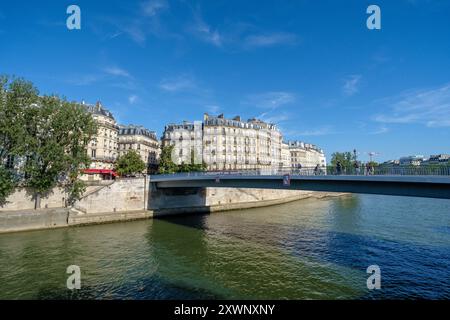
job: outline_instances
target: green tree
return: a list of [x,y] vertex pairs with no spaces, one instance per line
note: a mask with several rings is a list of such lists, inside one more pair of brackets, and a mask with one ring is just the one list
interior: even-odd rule
[[[72,103],[56,96],[40,96],[38,91],[31,82],[18,78],[10,78],[6,76],[0,76],[0,166],[4,165],[6,158],[11,155],[24,160],[24,165],[20,169],[24,175],[21,184],[34,192],[36,201],[35,207],[39,209],[41,196],[49,192],[58,185],[64,188],[69,195],[68,202],[71,203],[83,193],[85,186],[78,178],[81,169],[89,166],[90,160],[86,151],[87,145],[96,131],[96,124],[90,113],[82,106],[76,103]],[[0,201],[13,191],[17,181],[16,175],[1,166],[1,185]]]
[[205,171],[206,169],[206,164],[204,163],[200,164],[190,164],[187,171],[190,172],[198,172]]
[[36,208],[40,208],[40,199],[42,195],[46,194],[59,184],[67,191],[69,196],[68,201],[72,203],[79,198],[84,191],[84,184],[78,180],[81,169],[89,166],[90,160],[86,150],[88,144],[92,137],[97,131],[97,126],[91,114],[80,104],[69,102],[56,96],[44,96],[39,98],[38,103],[28,108],[25,115],[26,121],[25,126],[28,137],[25,167],[25,184],[35,192]]
[[338,161],[341,163],[342,169],[345,172],[349,173],[353,171],[354,169],[354,162],[357,160],[353,152],[334,152],[331,157],[331,164],[333,169],[336,168]]
[[25,126],[27,109],[31,106],[36,104],[39,100],[38,91],[31,82],[25,80],[20,78],[10,78],[6,76],[0,76],[0,163],[4,163],[8,155],[22,155],[26,149],[26,144],[29,139]]
[[171,146],[166,146],[162,147],[161,151],[160,160],[158,168],[158,173],[162,174],[167,173],[173,173],[177,171],[177,166],[172,160],[172,154],[174,147],[173,145],[169,145]]
[[195,155],[194,150],[191,150],[191,162],[187,167],[182,169],[186,170],[182,172],[194,172],[205,171],[206,169],[206,165],[203,161],[201,164],[196,164],[195,161]]
[[16,182],[12,173],[2,165],[0,165],[0,206],[4,204],[6,202],[6,198],[13,192],[16,184]]
[[134,150],[129,150],[127,153],[119,157],[117,160],[115,169],[118,174],[123,176],[132,175],[143,172],[147,168],[144,162],[141,158],[139,154]]
[[331,163],[333,166],[337,166],[336,165],[339,160],[341,164],[343,167],[351,167],[356,159],[353,153],[351,152],[334,152],[332,155],[331,159]]
[[379,163],[378,163],[374,161],[369,161],[367,164],[368,166],[375,167],[379,166]]
[[24,154],[29,140],[25,125],[26,121],[25,117],[28,107],[35,104],[39,99],[37,90],[32,83],[20,78],[12,78],[5,76],[0,76],[0,205],[4,204],[7,196],[11,194],[17,185],[18,181],[13,173],[4,166],[8,156],[18,157]]

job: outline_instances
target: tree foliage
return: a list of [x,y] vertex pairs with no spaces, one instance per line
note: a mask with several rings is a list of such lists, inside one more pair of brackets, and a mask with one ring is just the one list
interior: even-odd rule
[[173,173],[177,172],[177,166],[172,160],[172,154],[174,147],[173,145],[168,145],[170,146],[166,146],[162,147],[161,151],[160,160],[158,168],[158,173],[164,174],[167,173]]
[[351,168],[356,160],[355,155],[351,152],[334,152],[331,158],[331,162],[332,166],[336,166],[338,161],[340,162],[343,168]]
[[21,155],[26,151],[26,147],[30,137],[27,133],[25,124],[27,120],[26,114],[29,107],[36,104],[39,100],[38,91],[32,83],[20,78],[10,78],[6,76],[0,76],[0,163],[4,163],[8,155]]
[[120,175],[126,176],[135,174],[142,173],[146,168],[145,162],[141,159],[140,155],[134,150],[129,150],[127,153],[121,156],[117,159],[115,171]]
[[172,153],[174,148],[173,144],[169,146],[164,146],[161,153],[159,166],[158,169],[158,173],[164,174],[165,173],[188,172],[194,172],[203,171],[207,169],[205,163],[197,164],[194,163],[194,155],[192,150],[191,155],[191,163],[182,163],[178,165],[172,161]]
[[2,165],[0,165],[0,205],[2,205],[5,203],[6,199],[13,191],[15,187],[16,183],[16,182],[12,173]]
[[40,196],[47,193],[58,185],[63,187],[69,194],[69,203],[79,197],[85,188],[78,178],[81,169],[89,166],[90,160],[86,151],[87,145],[97,130],[95,122],[90,113],[81,105],[56,96],[40,96],[36,88],[29,82],[22,79],[10,79],[1,77],[1,101],[0,112],[1,118],[0,145],[2,161],[8,155],[16,155],[24,160],[22,184],[35,192],[38,208]]

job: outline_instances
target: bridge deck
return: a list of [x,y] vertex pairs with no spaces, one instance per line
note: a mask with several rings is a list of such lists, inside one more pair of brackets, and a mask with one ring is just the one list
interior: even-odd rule
[[445,176],[386,175],[370,176],[342,175],[311,176],[297,175],[290,176],[290,182],[288,186],[283,183],[283,175],[255,175],[227,174],[223,175],[207,173],[199,174],[188,174],[158,175],[151,176],[150,181],[158,188],[216,187],[245,188],[261,188],[302,190],[336,192],[344,192],[374,194],[424,197],[450,199],[450,176]]

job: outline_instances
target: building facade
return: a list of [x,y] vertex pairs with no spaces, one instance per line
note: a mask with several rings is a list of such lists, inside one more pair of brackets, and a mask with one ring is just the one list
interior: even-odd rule
[[256,119],[251,119],[244,121],[238,116],[228,120],[222,114],[218,116],[211,116],[205,113],[202,122],[183,122],[183,124],[170,124],[165,127],[162,142],[163,146],[174,145],[172,158],[176,164],[191,163],[194,156],[196,163],[205,163],[208,171],[223,170],[241,170],[252,169],[273,171],[285,168],[297,167],[301,164],[304,167],[326,166],[326,160],[323,150],[314,145],[301,142],[283,142],[282,134],[275,125]]
[[425,161],[425,157],[422,155],[415,155],[411,156],[401,157],[399,160],[399,164],[405,166],[411,166],[409,165],[415,166],[419,166]]
[[114,163],[118,156],[118,139],[119,127],[111,112],[109,111],[98,102],[94,105],[88,105],[83,102],[82,103],[92,115],[97,125],[97,134],[92,139],[88,145],[87,152],[91,159],[90,167],[85,172],[88,180],[91,180],[101,178],[112,178]]
[[130,150],[136,151],[146,165],[146,173],[153,173],[157,171],[158,162],[160,150],[159,147],[159,143],[155,132],[147,129],[142,126],[129,125],[127,126],[119,126],[118,145],[118,155],[121,156],[126,154]]
[[287,169],[292,167],[291,162],[291,154],[288,143],[283,141],[281,145],[281,160],[280,167]]
[[291,167],[296,168],[315,168],[318,164],[321,168],[326,166],[326,158],[323,150],[315,145],[299,141],[290,141],[288,142],[291,160]]
[[202,149],[203,141],[202,122],[189,122],[185,121],[181,124],[168,124],[165,128],[161,142],[163,147],[171,145],[175,147],[172,151],[172,160],[177,164],[202,163]]
[[262,169],[280,168],[281,163],[282,135],[274,125],[255,119],[251,119],[247,121],[242,121],[239,116],[232,119],[227,119],[222,115],[213,117],[205,113],[203,122],[183,122],[183,124],[169,124],[165,129],[162,141],[163,145],[174,145],[173,158],[177,164],[191,163],[194,158],[194,163],[205,163],[208,171],[221,170]]
[[257,119],[251,119],[243,122],[239,116],[229,119],[224,118],[223,114],[215,117],[210,116],[204,113],[203,130],[204,135],[203,142],[203,158],[209,170],[269,169],[279,169],[281,162],[282,135],[274,124],[264,122]]
[[450,164],[450,154],[440,154],[436,155],[431,155],[428,160],[428,163],[426,164],[435,165]]

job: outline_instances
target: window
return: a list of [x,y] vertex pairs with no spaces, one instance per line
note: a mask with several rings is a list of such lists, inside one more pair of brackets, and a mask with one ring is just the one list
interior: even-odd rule
[[92,158],[95,158],[96,156],[96,149],[92,149],[91,154]]
[[8,155],[7,157],[6,164],[6,168],[10,169],[14,168],[14,160],[15,160],[13,155]]

